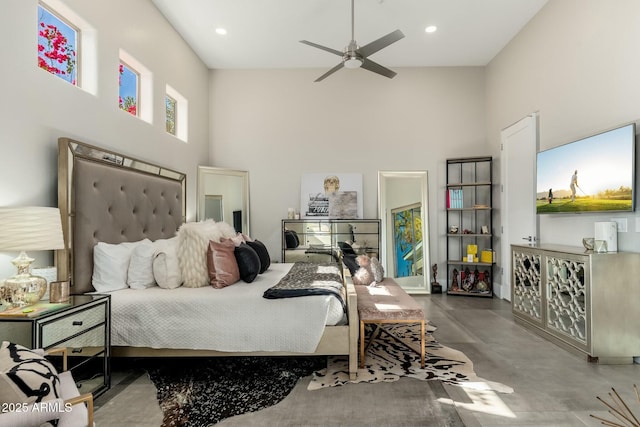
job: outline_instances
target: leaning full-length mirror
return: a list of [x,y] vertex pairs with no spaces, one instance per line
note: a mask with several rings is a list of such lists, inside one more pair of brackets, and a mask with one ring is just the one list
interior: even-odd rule
[[249,211],[249,179],[247,171],[205,166],[198,166],[197,197],[197,220],[213,219],[218,222],[223,221],[234,226],[237,231],[250,236],[249,226],[250,222]]
[[381,243],[380,260],[385,269],[385,275],[392,278],[408,292],[413,293],[430,293],[430,268],[428,222],[428,180],[426,171],[378,171],[378,189],[379,217],[381,221]]

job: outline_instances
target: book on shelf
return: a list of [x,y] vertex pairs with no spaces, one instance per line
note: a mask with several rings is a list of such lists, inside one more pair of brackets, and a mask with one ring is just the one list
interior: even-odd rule
[[40,302],[29,306],[8,308],[0,312],[0,318],[5,317],[18,317],[29,318],[36,317],[45,313],[58,310],[70,306],[70,303],[56,303]]
[[459,209],[463,208],[463,192],[462,188],[449,188],[447,192],[447,208]]

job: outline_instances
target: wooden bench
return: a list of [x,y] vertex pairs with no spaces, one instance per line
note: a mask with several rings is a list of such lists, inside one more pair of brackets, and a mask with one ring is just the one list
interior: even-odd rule
[[[381,331],[386,333],[421,356],[421,367],[424,368],[425,360],[425,318],[423,308],[391,278],[385,278],[382,282],[378,283],[376,287],[356,285],[358,315],[360,323],[360,368],[364,367],[365,355],[365,335],[364,330],[366,324],[376,324],[377,326],[369,341],[369,345],[376,338]],[[421,328],[421,339],[420,348],[418,351],[410,344],[381,327],[385,323],[419,323]]]

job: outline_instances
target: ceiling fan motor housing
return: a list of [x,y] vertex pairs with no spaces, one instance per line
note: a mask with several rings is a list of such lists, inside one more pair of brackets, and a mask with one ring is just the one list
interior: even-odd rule
[[353,69],[354,68],[359,68],[362,64],[364,62],[364,58],[357,51],[359,47],[355,41],[351,39],[351,41],[344,51],[345,53],[343,57],[343,62],[345,67]]

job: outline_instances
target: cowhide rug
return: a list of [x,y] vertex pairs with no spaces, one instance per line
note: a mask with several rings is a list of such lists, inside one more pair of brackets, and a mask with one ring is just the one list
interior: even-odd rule
[[147,359],[142,362],[157,390],[157,398],[163,413],[163,427],[200,427],[213,425],[226,418],[262,409],[274,405],[284,399],[293,389],[300,378],[309,376],[315,371],[327,366],[327,357],[221,357],[215,358],[161,359]]
[[[473,362],[461,352],[444,346],[434,340],[431,332],[435,331],[435,327],[428,325],[425,337],[425,367],[421,368],[419,354],[410,350],[404,345],[382,331],[370,345],[366,354],[364,368],[359,368],[357,378],[350,381],[348,371],[348,359],[344,356],[330,356],[326,368],[315,372],[308,386],[308,390],[314,390],[322,388],[362,382],[370,383],[395,381],[402,377],[409,377],[421,380],[439,380],[444,384],[461,385],[467,382],[483,382],[485,387],[501,392],[508,393],[514,392],[511,388],[502,384],[485,380],[476,376],[473,370]],[[387,324],[382,327],[410,344],[416,349],[420,349],[420,329],[418,325],[396,324]],[[374,327],[368,324],[366,332],[368,342]]]
[[[226,418],[263,409],[281,402],[292,390],[300,378],[311,377],[307,389],[312,390],[350,383],[347,357],[303,356],[299,357],[244,357],[143,359],[139,362],[148,373],[157,390],[157,397],[164,416],[162,427],[174,427],[183,426],[200,427],[213,425]],[[425,369],[420,368],[420,356],[383,333],[369,347],[366,358],[365,368],[358,370],[358,379],[352,382],[391,382],[403,377],[410,377],[422,380],[439,380],[443,383],[459,385],[472,381],[482,382],[494,391],[513,392],[509,387],[478,378],[473,371],[473,364],[463,353],[441,345],[428,333],[426,339]],[[419,347],[419,329],[404,325],[385,325],[390,331]]]

